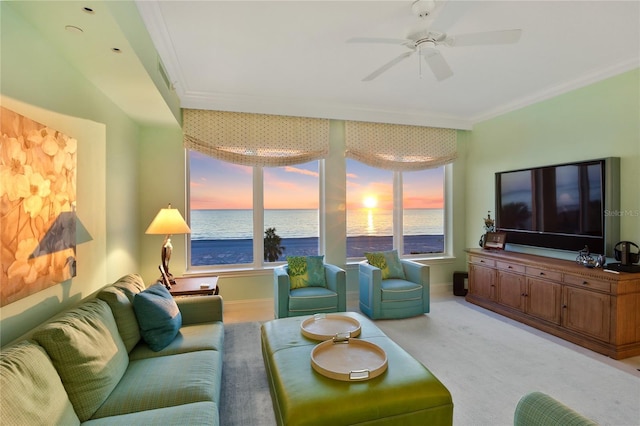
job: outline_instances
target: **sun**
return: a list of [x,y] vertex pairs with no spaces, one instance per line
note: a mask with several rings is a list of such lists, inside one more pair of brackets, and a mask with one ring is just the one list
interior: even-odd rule
[[364,197],[363,202],[364,207],[369,208],[374,208],[377,206],[378,202],[377,197],[369,195]]

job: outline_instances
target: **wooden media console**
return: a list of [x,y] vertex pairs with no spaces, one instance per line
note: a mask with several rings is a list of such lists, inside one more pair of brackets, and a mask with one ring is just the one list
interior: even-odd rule
[[469,279],[466,300],[470,302],[615,359],[620,359],[640,355],[640,273],[609,272],[602,269],[588,268],[571,261],[497,250],[468,249]]

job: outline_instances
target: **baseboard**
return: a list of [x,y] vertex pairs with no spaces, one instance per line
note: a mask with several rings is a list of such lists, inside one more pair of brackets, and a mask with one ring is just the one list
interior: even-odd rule
[[439,296],[452,295],[453,293],[453,284],[451,283],[439,283],[435,284],[432,284],[430,288],[430,294],[434,296]]
[[223,306],[224,313],[240,313],[262,311],[268,311],[273,312],[274,307],[272,298],[265,299],[249,299],[229,301],[224,301]]
[[[273,312],[274,307],[272,298],[265,298],[263,299],[249,299],[228,301],[224,300],[224,313],[235,314],[240,314],[262,312]],[[452,283],[440,283],[438,284],[432,284],[430,288],[432,296],[441,296],[452,295]],[[347,292],[347,306],[353,306],[357,307],[359,303],[359,293],[356,291]]]

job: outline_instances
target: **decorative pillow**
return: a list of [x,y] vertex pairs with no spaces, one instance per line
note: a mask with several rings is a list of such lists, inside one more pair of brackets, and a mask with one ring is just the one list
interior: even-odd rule
[[133,303],[133,300],[136,294],[147,289],[142,278],[139,274],[127,274],[116,281],[113,286],[118,288],[122,290],[126,296],[130,299],[131,303]]
[[321,287],[326,287],[324,265],[324,256],[287,256],[288,268],[288,272],[290,279],[290,288],[293,289],[312,286]]
[[25,341],[8,348],[3,348],[0,357],[0,389],[2,393],[2,401],[0,405],[0,418],[3,424],[12,425],[43,425],[48,424],[79,425],[80,423],[61,381],[60,377],[42,347]]
[[34,333],[33,338],[45,349],[60,377],[80,421],[87,421],[104,402],[119,382],[128,366],[128,354],[118,331],[114,317],[107,303],[97,298],[83,303],[78,307],[66,312]]
[[161,350],[171,343],[177,335],[182,324],[182,319],[181,314],[175,301],[163,284],[158,283],[135,295],[133,304],[135,313],[140,327],[142,337],[151,349],[156,352]]
[[326,286],[325,274],[324,263],[324,256],[307,256],[307,262],[308,284],[309,286],[324,287]]
[[382,279],[395,278],[406,279],[405,274],[396,249],[389,251],[365,253],[368,263],[380,269],[382,273]]
[[108,303],[113,313],[120,334],[129,353],[141,338],[140,329],[133,307],[133,302],[135,295],[145,289],[144,283],[139,274],[130,274],[122,277],[112,285],[103,289],[98,293],[97,297],[102,300]]

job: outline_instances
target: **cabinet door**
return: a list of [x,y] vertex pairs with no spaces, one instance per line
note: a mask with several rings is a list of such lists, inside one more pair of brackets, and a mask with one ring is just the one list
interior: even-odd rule
[[607,342],[609,341],[610,333],[610,296],[605,294],[598,293],[573,287],[565,286],[564,291],[564,301],[563,326],[569,329],[583,333]]
[[559,325],[561,320],[562,285],[554,282],[533,278],[528,278],[527,281],[525,296],[525,312],[536,317]]
[[471,264],[469,268],[469,293],[476,296],[488,299],[495,300],[495,270],[487,267]]
[[525,289],[525,280],[523,275],[500,271],[498,273],[497,299],[499,303],[524,311],[524,306],[523,302]]

